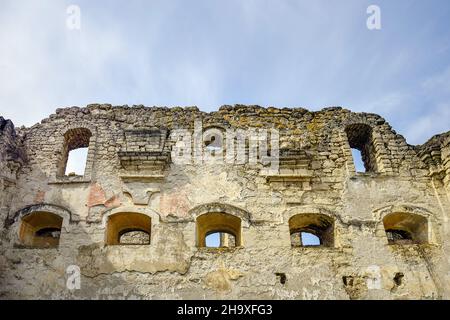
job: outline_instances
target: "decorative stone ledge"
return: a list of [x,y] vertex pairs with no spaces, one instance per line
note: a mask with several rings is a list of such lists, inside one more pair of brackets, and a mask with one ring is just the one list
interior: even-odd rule
[[121,179],[125,182],[131,182],[135,181],[146,182],[161,182],[165,180],[166,176],[163,174],[144,174],[137,172],[131,173],[133,172],[121,172],[119,175]]
[[161,181],[165,179],[165,172],[170,162],[170,153],[166,152],[150,151],[119,151],[118,154],[121,167],[119,174],[122,180],[130,181]]
[[309,182],[313,177],[313,171],[309,169],[311,161],[310,156],[303,150],[280,150],[279,168],[277,172],[275,172],[268,168],[263,168],[260,172],[260,176],[266,177],[266,182],[270,183],[273,182]]

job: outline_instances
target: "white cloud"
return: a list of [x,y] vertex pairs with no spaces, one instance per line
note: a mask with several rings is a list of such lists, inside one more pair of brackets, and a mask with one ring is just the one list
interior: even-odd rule
[[424,10],[401,15],[394,21],[389,19],[402,5],[381,1],[383,28],[380,32],[369,32],[365,25],[367,1],[347,1],[334,4],[327,1],[302,2],[296,1],[198,1],[188,5],[185,1],[155,2],[131,2],[125,6],[121,1],[78,1],[81,11],[81,32],[66,29],[67,7],[71,2],[44,0],[38,1],[3,1],[0,13],[0,114],[13,120],[16,125],[31,125],[46,117],[58,107],[101,102],[116,104],[173,105],[195,105],[204,110],[216,110],[221,104],[240,103],[285,106],[305,106],[314,110],[331,105],[341,105],[352,110],[378,113],[385,117],[399,133],[405,133],[409,141],[420,141],[430,128],[429,122],[443,123],[438,128],[448,128],[444,123],[449,90],[450,68],[426,80],[425,70],[436,70],[435,59],[428,48],[442,47],[442,42],[432,37],[434,23],[425,29],[419,24],[414,24],[406,35],[401,28],[405,18],[410,22],[417,17],[430,18]]
[[434,75],[428,78],[424,81],[423,81],[422,85],[425,90],[433,94],[437,93],[442,94],[449,94],[450,92],[450,66],[449,66],[441,72]]
[[361,111],[376,113],[381,115],[390,116],[401,111],[403,108],[407,107],[407,97],[403,94],[399,92],[391,92],[380,98],[372,102],[370,101],[366,104],[360,107]]
[[423,144],[430,138],[434,135],[440,133],[444,132],[449,131],[450,127],[450,103],[445,103],[437,105],[435,108],[427,108],[427,112],[425,112],[421,115],[412,120],[407,129],[405,134],[408,138],[408,142],[412,144]]
[[83,20],[81,31],[71,31],[65,26],[66,6],[61,2],[47,1],[26,3],[15,1],[8,7],[8,14],[2,13],[2,25],[0,29],[1,46],[0,51],[1,70],[0,77],[1,94],[0,99],[1,112],[6,116],[12,118],[15,123],[30,125],[45,117],[63,104],[72,105],[79,101],[79,97],[89,91],[89,85],[107,83],[105,70],[112,59],[123,54],[123,49],[119,46],[120,40],[116,34],[89,24]]

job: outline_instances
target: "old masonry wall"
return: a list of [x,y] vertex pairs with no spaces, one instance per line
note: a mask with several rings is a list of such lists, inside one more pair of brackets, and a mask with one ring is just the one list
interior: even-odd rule
[[[30,128],[15,128],[11,121],[0,118],[0,299],[20,298],[169,299],[450,299],[450,132],[435,136],[422,146],[411,146],[381,117],[375,114],[355,113],[337,106],[314,112],[301,108],[265,108],[257,106],[222,106],[217,112],[205,113],[195,107],[177,108],[135,106],[131,107],[94,104],[83,108],[75,107],[61,109]],[[273,173],[262,163],[220,161],[219,154],[232,155],[232,139],[225,134],[230,129],[276,129],[279,133],[279,169]],[[178,129],[186,129],[196,137],[226,137],[212,156],[208,143],[200,140],[200,151],[211,156],[211,161],[178,163],[174,160],[181,142]],[[84,175],[64,174],[69,150],[87,146],[88,152]],[[236,247],[204,248],[204,236],[214,231],[229,232],[235,237]],[[121,242],[121,235],[129,231],[146,233],[148,243],[129,245]],[[303,246],[295,240],[297,232],[308,232],[320,237],[321,246]],[[356,172],[350,148],[361,150],[366,172]],[[66,284],[78,267],[81,275],[79,289]],[[251,153],[251,142],[238,146],[247,154]],[[270,156],[276,156],[275,143],[269,141]],[[131,235],[127,241],[140,241],[139,236]],[[199,133],[195,126],[200,120],[203,127]]]

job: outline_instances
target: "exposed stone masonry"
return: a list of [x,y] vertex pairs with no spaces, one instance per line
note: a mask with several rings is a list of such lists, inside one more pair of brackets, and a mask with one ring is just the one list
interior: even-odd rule
[[[411,146],[377,114],[355,113],[337,106],[314,112],[301,108],[265,108],[257,106],[222,106],[217,112],[201,112],[196,107],[174,108],[93,104],[83,108],[75,107],[61,109],[30,128],[15,128],[10,120],[0,119],[0,298],[178,299],[450,299],[450,132],[435,136],[422,146]],[[206,136],[208,130],[247,129],[276,129],[280,132],[279,169],[277,173],[267,173],[263,164],[208,162],[204,163],[176,164],[173,157],[177,129],[193,130],[200,119]],[[79,147],[89,147],[84,175],[64,175],[68,152]],[[212,248],[204,247],[204,236],[214,231],[228,233],[235,237],[236,247]],[[321,239],[323,245],[311,247],[290,243],[299,231],[312,233]],[[66,285],[69,276],[66,272],[69,265],[79,266],[81,273],[81,289],[70,290]],[[367,172],[357,174],[350,148],[360,149]]]

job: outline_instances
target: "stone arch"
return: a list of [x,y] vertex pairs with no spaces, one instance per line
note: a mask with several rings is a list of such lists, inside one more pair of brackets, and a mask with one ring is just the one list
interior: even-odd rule
[[75,124],[72,124],[64,128],[60,136],[56,137],[57,145],[61,151],[58,156],[54,167],[53,176],[56,181],[67,178],[64,173],[66,166],[69,152],[77,148],[84,147],[88,148],[84,175],[82,176],[71,177],[71,180],[77,180],[90,181],[91,179],[94,165],[96,149],[97,133],[97,128],[88,123],[83,122]]
[[189,214],[194,218],[195,222],[196,245],[199,247],[206,247],[206,238],[209,234],[216,233],[220,233],[221,238],[227,234],[232,236],[235,246],[242,246],[242,228],[250,226],[250,214],[246,211],[233,205],[218,203],[206,203],[198,206],[190,210]]
[[[110,245],[116,245],[127,244],[122,242],[122,236],[131,233],[140,233],[135,241],[131,240],[128,244],[151,244],[152,224],[152,218],[143,213],[122,211],[109,215],[106,223],[105,244]],[[142,237],[143,234],[146,237]],[[136,235],[134,235],[135,239]]]
[[310,206],[301,206],[303,207],[294,208],[287,210],[284,215],[285,221],[288,221],[289,232],[291,236],[291,246],[298,246],[294,244],[295,240],[299,240],[299,245],[301,241],[297,238],[301,232],[311,233],[319,238],[322,246],[329,247],[335,247],[335,236],[336,214],[330,210],[322,207]]
[[283,220],[287,222],[287,225],[290,236],[292,247],[303,246],[301,243],[301,233],[305,232],[313,235],[320,239],[320,246],[325,247],[335,247],[337,242],[336,239],[336,224],[339,219],[335,213],[327,208],[314,206],[301,206],[303,207],[292,208],[284,212],[283,216]]
[[209,203],[199,205],[189,210],[189,214],[195,221],[199,215],[209,213],[220,212],[232,215],[237,217],[241,219],[244,227],[249,227],[251,223],[251,216],[249,212],[233,205],[222,203],[215,202]]
[[329,209],[324,207],[318,206],[304,205],[306,206],[302,206],[291,208],[287,210],[283,213],[283,218],[285,221],[289,221],[289,219],[296,215],[303,214],[318,214],[326,216],[334,220],[339,220],[337,214],[333,211]]
[[320,241],[319,245],[329,247],[334,247],[334,219],[333,219],[326,215],[318,214],[307,214],[299,214],[292,216],[289,220],[289,226],[291,238],[291,245],[295,247],[296,246],[305,246],[301,239],[303,233],[310,234],[316,237]]
[[7,228],[12,225],[19,221],[23,218],[35,212],[48,212],[60,216],[63,220],[62,226],[68,231],[69,227],[69,223],[73,221],[79,219],[73,219],[75,218],[69,210],[61,206],[53,204],[44,203],[40,204],[35,204],[27,206],[15,212],[11,217],[6,220],[5,227]]
[[[387,173],[392,172],[392,167],[391,162],[388,156],[388,150],[387,150],[377,124],[372,122],[361,116],[355,116],[343,122],[341,132],[342,143],[344,154],[347,160],[347,166],[351,174],[356,174],[356,170],[351,150],[353,148],[360,151],[366,171],[370,173]],[[383,118],[379,117],[379,121],[385,121]]]
[[[361,154],[364,165],[366,172],[378,172],[377,160],[375,146],[373,136],[373,127],[365,123],[353,123],[346,126],[344,131],[349,148],[358,150]],[[355,158],[354,160],[352,156],[353,166]]]
[[72,215],[69,210],[61,206],[43,203],[45,204],[36,204],[27,206],[17,211],[6,221],[5,225],[6,229],[12,225],[13,238],[19,243],[28,247],[39,248],[56,248],[59,244],[60,235],[62,231],[69,232],[70,230],[69,225],[72,220]]
[[109,217],[115,214],[120,213],[126,212],[133,213],[137,213],[145,215],[151,218],[152,226],[152,230],[153,226],[160,223],[160,214],[155,211],[147,207],[140,207],[133,205],[129,205],[131,206],[122,206],[114,208],[109,209],[105,211],[101,214],[102,218],[102,222],[100,228],[105,229],[107,226],[107,221]]
[[205,213],[197,217],[196,222],[196,243],[198,247],[206,247],[206,237],[211,234],[215,233],[219,233],[222,239],[225,235],[229,235],[233,238],[234,246],[241,246],[242,242],[241,219],[234,215],[226,213],[220,212],[211,212],[209,213]]
[[47,212],[41,212],[34,212],[22,218],[21,221],[19,231],[19,238],[22,245],[34,248],[57,248],[59,245],[60,236],[62,227],[63,218],[55,214]]
[[72,124],[65,126],[61,136],[64,137],[67,133],[68,132],[75,129],[85,129],[90,131],[93,137],[96,137],[97,135],[97,128],[93,125],[87,122],[78,122],[80,123]]
[[203,128],[203,132],[204,131],[211,129],[215,129],[213,128],[220,130],[224,132],[230,128],[222,124],[216,123],[212,123],[210,124],[204,124]]
[[381,237],[386,237],[389,243],[393,243],[394,239],[389,239],[396,234],[405,240],[410,240],[410,243],[431,243],[435,242],[435,237],[432,225],[433,224],[431,211],[425,208],[417,206],[405,204],[398,204],[396,205],[390,205],[374,210],[374,217],[377,221],[376,228],[377,235]]
[[378,222],[383,219],[386,215],[393,213],[400,212],[415,214],[428,218],[432,217],[432,212],[426,208],[410,204],[390,204],[392,205],[387,205],[383,207],[375,209],[373,212],[374,217]]
[[[114,245],[121,244],[119,240],[121,232],[126,231],[142,231],[148,234],[148,243],[144,244],[151,244],[155,228],[160,222],[160,216],[158,213],[147,207],[140,207],[133,205],[122,205],[122,206],[106,210],[102,214],[102,222],[99,229],[103,229],[105,235],[104,240],[106,245]],[[112,222],[117,224],[114,226],[113,230],[108,227],[110,221],[110,218],[119,217],[116,221]],[[115,233],[118,233],[119,238],[116,239]],[[129,214],[129,222],[127,219],[126,214]]]

